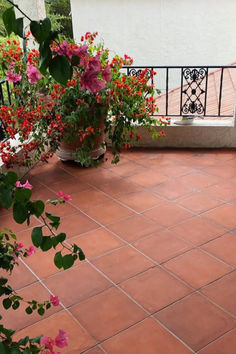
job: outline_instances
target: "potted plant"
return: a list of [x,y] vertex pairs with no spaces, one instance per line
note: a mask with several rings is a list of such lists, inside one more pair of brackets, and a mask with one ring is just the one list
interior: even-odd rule
[[[87,32],[79,44],[68,43],[64,40],[60,40],[51,28],[50,19],[37,22],[32,20],[30,29],[36,39],[40,44],[39,49],[27,49],[27,43],[30,33],[23,35],[24,41],[24,52],[16,41],[8,41],[5,45],[1,45],[0,62],[6,74],[7,80],[14,83],[14,92],[17,97],[12,105],[0,107],[0,117],[6,129],[6,135],[13,140],[17,137],[20,144],[16,147],[7,141],[0,144],[0,152],[3,160],[9,167],[14,163],[30,165],[33,160],[47,160],[55,151],[62,160],[75,160],[86,166],[95,164],[97,159],[105,153],[105,134],[111,145],[114,158],[112,162],[117,163],[121,151],[130,147],[132,142],[141,138],[137,133],[137,126],[143,126],[154,131],[154,136],[158,137],[163,135],[158,128],[167,123],[161,119],[155,120],[152,116],[157,109],[153,86],[149,83],[149,79],[155,72],[147,73],[146,69],[136,76],[127,76],[122,70],[122,66],[132,64],[132,60],[127,54],[123,57],[116,56],[110,59],[109,50],[104,47],[103,43],[95,43],[97,33]],[[18,154],[17,148],[23,149],[23,154]],[[44,31],[39,31],[44,25]]]

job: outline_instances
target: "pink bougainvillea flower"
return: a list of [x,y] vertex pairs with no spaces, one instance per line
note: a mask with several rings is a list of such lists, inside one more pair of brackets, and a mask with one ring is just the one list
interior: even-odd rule
[[16,182],[15,186],[17,187],[21,187],[26,189],[30,189],[30,190],[34,187],[29,183],[28,179],[24,184],[20,184],[22,183],[19,181]]
[[50,350],[50,353],[54,353],[53,350],[53,345],[55,345],[55,341],[51,338],[50,337],[42,336],[40,340],[40,344],[46,347],[46,348]]
[[17,243],[17,246],[16,251],[18,251],[24,247],[24,244],[21,242]]
[[20,181],[17,181],[15,184],[16,187],[22,187],[22,185]]
[[16,82],[18,82],[22,80],[22,78],[20,74],[14,73],[9,71],[6,73],[6,77],[7,81],[15,83]]
[[38,70],[35,66],[31,65],[29,65],[26,71],[26,73],[28,77],[29,82],[33,84],[37,84],[37,81],[42,78],[42,77]]
[[33,187],[29,182],[28,180],[21,186],[26,189],[30,189],[30,191]]
[[107,67],[103,70],[102,74],[102,78],[107,82],[111,81],[111,71],[109,66],[105,66]]
[[50,301],[53,306],[58,306],[59,304],[59,300],[58,296],[56,296],[50,295]]
[[78,56],[80,59],[79,66],[84,65],[85,61],[85,58],[89,56],[88,53],[88,46],[85,44],[81,46],[73,49],[72,52],[72,53],[74,56]]
[[82,90],[86,89],[93,93],[97,93],[98,92],[106,86],[104,81],[98,79],[98,75],[101,68],[101,65],[99,56],[96,56],[90,60],[87,67],[81,76],[81,88]]
[[58,191],[58,195],[59,197],[63,197],[64,194],[63,191],[59,190],[61,191]]
[[73,54],[72,53],[69,48],[69,47],[68,43],[64,40],[60,43],[60,46],[57,52],[60,55],[64,55],[69,56],[67,57],[71,60]]
[[27,256],[30,256],[35,253],[35,247],[34,246],[30,246],[26,253],[27,253]]
[[55,339],[55,343],[57,347],[62,348],[63,348],[68,345],[67,340],[69,337],[69,335],[64,331],[60,329],[59,332],[58,336]]
[[70,195],[68,194],[64,194],[63,199],[66,201],[71,201],[72,199]]

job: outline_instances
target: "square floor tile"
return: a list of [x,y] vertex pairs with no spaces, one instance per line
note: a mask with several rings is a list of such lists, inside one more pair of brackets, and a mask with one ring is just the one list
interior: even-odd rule
[[67,307],[82,301],[87,298],[96,294],[108,288],[112,285],[109,281],[93,268],[92,266],[85,262],[84,262],[79,265],[71,268],[67,270],[56,274],[46,279],[44,282],[49,289],[56,295],[57,295],[63,304]]
[[9,285],[15,290],[21,289],[22,288],[37,281],[38,280],[28,268],[22,263],[20,259],[18,261],[18,265],[15,266],[13,272],[10,274],[3,269],[0,270],[0,277],[8,278]]
[[88,208],[86,212],[88,215],[100,223],[104,225],[110,224],[119,220],[125,218],[134,214],[130,209],[125,207],[114,201],[109,201],[111,202],[105,202],[107,203],[94,207]]
[[119,200],[123,203],[127,205],[131,208],[138,212],[141,212],[147,209],[149,209],[163,202],[163,199],[152,193],[145,191],[140,191],[142,192],[133,193],[116,198]]
[[200,351],[199,354],[234,354],[236,346],[236,329],[230,331],[214,342],[209,344],[209,345]]
[[129,177],[138,173],[144,172],[145,170],[145,168],[132,161],[129,161],[122,164],[118,163],[116,166],[112,167],[112,171],[122,177]]
[[101,348],[100,350],[100,347],[97,346],[85,352],[84,354],[104,354],[104,352]]
[[213,221],[217,224],[221,225],[226,228],[231,229],[236,228],[236,216],[235,218],[236,212],[236,205],[226,204],[225,204],[203,214],[204,217]]
[[176,165],[170,165],[162,166],[161,169],[161,173],[169,177],[179,177],[196,171],[194,171],[194,166],[190,167],[190,166],[179,165],[175,164]]
[[62,311],[48,318],[41,318],[41,321],[31,326],[25,328],[14,335],[14,339],[18,340],[26,336],[30,336],[31,339],[43,333],[45,335],[54,338],[58,335],[59,329],[63,329],[68,335],[69,333],[68,346],[63,349],[59,349],[61,353],[76,354],[80,353],[85,350],[95,345],[96,343],[95,339],[90,336],[71,315],[71,314],[65,311]]
[[[66,203],[55,205],[50,204],[46,204],[45,208],[45,212],[48,212],[61,217],[68,216],[73,214],[78,213],[78,209],[70,203],[66,202]],[[56,199],[57,198],[53,198],[52,200]]]
[[85,174],[85,172],[83,176],[78,175],[78,176],[83,182],[93,186],[98,187],[107,183],[114,181],[121,180],[121,178],[113,172],[109,170],[101,168],[97,169],[92,168],[90,172]]
[[211,303],[199,294],[194,294],[187,297],[159,312],[155,317],[158,319],[181,339],[186,343],[194,350],[198,350],[234,327],[235,323],[233,318]]
[[99,189],[108,195],[114,198],[114,197],[118,197],[122,195],[128,195],[126,194],[137,192],[141,190],[142,188],[136,184],[134,183],[133,183],[127,179],[126,180],[122,179],[120,180],[115,180],[110,182],[106,184],[103,184],[99,186]]
[[114,251],[106,255],[100,257],[91,262],[97,267],[104,273],[113,281],[116,283],[118,283],[127,279],[152,267],[154,267],[154,263],[149,260],[129,246],[127,246]]
[[70,244],[74,243],[78,245],[83,251],[86,257],[86,258],[90,259],[96,257],[114,249],[118,248],[124,245],[124,242],[123,242],[117,237],[110,232],[103,228],[98,229],[74,238],[70,239]]
[[132,242],[140,238],[150,234],[161,229],[162,227],[153,221],[147,218],[142,215],[135,215],[128,218],[109,225],[108,228],[119,236],[123,239],[128,242]]
[[229,273],[233,268],[220,261],[197,249],[194,249],[167,262],[164,265],[166,268],[178,276],[193,287],[195,288],[199,288],[215,280],[228,273]]
[[132,325],[146,317],[146,313],[119,290],[113,287],[71,308],[70,311],[88,331],[93,337],[100,341],[101,341],[110,337]]
[[233,165],[228,162],[224,162],[224,165],[220,164],[217,166],[213,166],[206,169],[207,173],[208,173],[221,178],[229,179],[235,176],[236,174],[236,164]]
[[143,253],[147,255],[151,258],[159,263],[166,261],[178,255],[183,253],[192,248],[192,246],[188,243],[181,239],[175,236],[174,234],[167,230],[166,230],[155,233],[152,235],[139,240],[134,243],[134,246],[138,249]]
[[81,210],[86,211],[88,208],[97,206],[98,205],[111,201],[111,199],[103,193],[99,191],[92,188],[89,189],[73,195],[71,203]]
[[87,216],[80,212],[77,212],[77,213],[61,218],[61,223],[58,229],[58,233],[63,232],[65,232],[68,238],[79,235],[86,232],[99,228],[99,226],[96,222],[92,220]]
[[177,180],[174,180],[163,183],[162,183],[156,187],[153,188],[152,191],[165,198],[170,200],[174,200],[183,196],[191,194],[193,191],[194,190],[190,187],[186,185],[185,185]]
[[205,192],[213,197],[221,199],[221,200],[229,202],[235,199],[236,199],[236,183],[231,181],[229,181],[220,183],[209,187],[210,188],[205,189]]
[[193,353],[188,348],[152,318],[148,318],[124,331],[105,342],[101,344],[108,354],[129,354],[133,353],[138,354],[187,354]]
[[167,272],[159,267],[155,267],[144,272],[120,284],[121,288],[123,289],[130,295],[149,312],[153,313],[174,302],[190,293],[191,289],[186,286],[181,282],[172,276]]
[[194,215],[190,212],[184,209],[173,203],[166,202],[143,213],[146,216],[163,226],[166,227],[172,226]]
[[201,213],[208,210],[212,209],[222,204],[222,202],[216,199],[209,196],[207,196],[205,192],[200,192],[202,193],[197,193],[193,195],[189,196],[178,201],[178,204],[193,212],[197,213]]
[[[29,326],[37,322],[42,320],[42,316],[41,316],[35,311],[29,315],[25,312],[26,307],[28,307],[27,303],[22,302],[20,306],[17,310],[10,309],[6,310],[3,308],[2,301],[0,304],[0,308],[2,319],[2,323],[3,321],[5,327],[14,330],[18,330],[22,329],[27,326]],[[23,297],[27,301],[36,300],[40,302],[49,301],[50,297],[50,293],[38,282],[36,282],[17,291],[18,295]],[[60,306],[53,306],[48,310],[45,311],[44,318],[49,316],[56,312],[60,311],[63,308],[59,305]]]
[[217,257],[223,260],[227,263],[235,267],[236,267],[236,234],[234,233],[228,233],[202,246],[205,250]]
[[202,189],[210,186],[217,183],[219,180],[220,179],[216,177],[202,172],[195,172],[179,178],[179,181],[192,187],[198,189]]
[[139,173],[133,176],[128,178],[128,180],[137,184],[143,187],[153,187],[167,180],[169,178],[159,172],[150,170],[146,170],[145,172]]
[[196,216],[196,217],[187,220],[169,229],[178,236],[196,245],[200,245],[224,234],[227,230],[219,225],[217,225],[213,222],[207,220],[201,217]]
[[202,293],[206,295],[213,301],[225,309],[229,312],[236,316],[236,304],[235,300],[236,296],[236,272],[234,271],[234,272],[229,274],[218,280],[209,285],[201,290]]
[[62,181],[50,184],[49,187],[51,189],[55,192],[58,193],[58,191],[62,190],[64,193],[73,195],[82,191],[90,189],[90,188],[88,185],[88,184],[82,182],[79,178],[75,177],[71,177],[63,181]]
[[[58,250],[53,249],[53,248],[46,252],[43,252],[40,248],[36,248],[35,254],[33,256],[25,258],[24,260],[25,262],[37,276],[41,279],[45,278],[58,272],[59,272],[63,271],[59,269],[55,266],[54,261],[54,257],[56,253]],[[64,251],[62,251],[63,255]]]

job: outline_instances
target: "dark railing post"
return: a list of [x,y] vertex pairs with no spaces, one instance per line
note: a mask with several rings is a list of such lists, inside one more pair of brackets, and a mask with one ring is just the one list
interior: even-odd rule
[[224,68],[222,66],[221,70],[220,83],[219,98],[218,112],[218,116],[220,116],[221,110],[221,105],[222,93],[223,77]]
[[181,67],[181,85],[180,100],[180,116],[182,116],[182,103],[183,89],[183,67]]
[[168,97],[169,85],[168,87],[169,81],[169,69],[167,66],[166,71],[166,117],[168,114]]
[[204,116],[206,116],[206,109],[207,99],[208,85],[208,73],[209,71],[207,67],[206,70],[206,77],[205,90],[205,94],[204,109]]

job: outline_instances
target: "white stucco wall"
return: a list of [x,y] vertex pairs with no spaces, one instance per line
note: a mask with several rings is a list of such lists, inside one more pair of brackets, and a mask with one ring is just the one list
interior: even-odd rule
[[125,52],[135,59],[134,64],[139,65],[224,65],[236,60],[236,0],[129,0],[71,0],[74,37],[78,40],[85,31],[98,31],[100,35],[104,39],[106,46],[122,56]]

